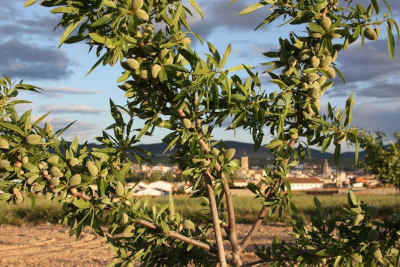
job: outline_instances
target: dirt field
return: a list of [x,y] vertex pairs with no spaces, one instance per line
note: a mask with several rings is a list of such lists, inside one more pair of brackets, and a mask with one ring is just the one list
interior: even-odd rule
[[[84,231],[78,241],[75,237],[69,237],[68,228],[57,225],[44,224],[35,226],[29,225],[20,226],[0,225],[0,266],[58,266],[62,267],[69,266],[106,266],[112,259],[114,255],[112,251],[108,246],[105,240],[94,234],[89,231]],[[273,235],[277,235],[280,239],[287,239],[289,229],[282,225],[261,226],[258,233],[254,238],[254,242],[258,244],[269,243],[272,241]],[[240,225],[239,228],[240,237],[246,233],[250,226],[246,225]]]

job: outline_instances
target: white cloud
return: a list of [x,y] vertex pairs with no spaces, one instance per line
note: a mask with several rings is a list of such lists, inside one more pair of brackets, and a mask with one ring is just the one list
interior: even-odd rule
[[45,87],[43,88],[43,92],[45,95],[54,96],[58,96],[62,94],[73,95],[85,95],[98,94],[102,91],[96,90],[92,90],[77,88],[57,88]]
[[39,111],[42,112],[50,112],[54,114],[69,113],[90,114],[96,114],[104,112],[106,110],[100,109],[96,109],[92,107],[85,105],[71,105],[67,106],[49,105],[43,105],[39,107]]

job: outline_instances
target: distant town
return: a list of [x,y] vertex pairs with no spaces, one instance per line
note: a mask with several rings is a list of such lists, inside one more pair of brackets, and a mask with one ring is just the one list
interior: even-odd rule
[[[304,191],[309,193],[322,194],[345,192],[349,189],[356,191],[360,191],[378,189],[383,186],[375,177],[360,170],[346,170],[340,169],[330,166],[329,162],[326,158],[321,165],[313,162],[300,164],[296,167],[291,169],[288,179],[292,191]],[[181,171],[176,165],[159,164],[155,165],[145,165],[133,164],[132,172],[136,178],[126,186],[133,187],[136,195],[141,196],[147,195],[152,196],[158,196],[165,195],[176,192],[190,193],[191,188],[191,184],[182,180]],[[264,168],[255,166],[249,167],[249,156],[243,156],[240,158],[241,166],[231,179],[231,186],[238,189],[242,188],[246,188],[249,183],[259,184],[265,174]]]

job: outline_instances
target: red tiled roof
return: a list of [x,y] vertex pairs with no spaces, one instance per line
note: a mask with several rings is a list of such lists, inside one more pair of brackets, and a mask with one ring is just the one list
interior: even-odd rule
[[355,180],[356,183],[361,183],[366,182],[364,178],[362,177],[356,177]]

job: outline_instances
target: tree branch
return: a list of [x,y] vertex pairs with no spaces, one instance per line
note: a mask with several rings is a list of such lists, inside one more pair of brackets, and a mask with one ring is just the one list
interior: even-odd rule
[[207,184],[207,187],[209,196],[211,213],[212,213],[214,228],[216,239],[218,249],[218,253],[219,261],[221,265],[220,267],[227,267],[225,252],[223,244],[222,234],[220,226],[219,218],[218,213],[215,196],[212,188],[210,184]]
[[240,266],[243,264],[241,258],[241,251],[237,237],[236,227],[235,216],[234,208],[233,204],[231,191],[229,187],[229,185],[224,174],[223,173],[221,174],[222,178],[223,188],[225,192],[225,197],[227,206],[228,216],[228,235],[232,246],[233,258],[234,263],[236,266]]
[[[179,233],[174,231],[169,231],[167,235],[169,237],[177,239],[197,247],[201,248],[207,251],[212,252],[215,250],[210,244],[197,240],[190,238]],[[150,222],[143,220],[137,220],[134,222],[154,230],[158,229],[162,229],[161,228],[154,224]]]
[[245,237],[242,241],[240,245],[242,249],[246,248],[251,239],[252,235],[256,232],[258,228],[261,224],[268,211],[268,207],[267,206],[263,206],[258,215],[258,217],[256,221],[252,226],[252,227]]

